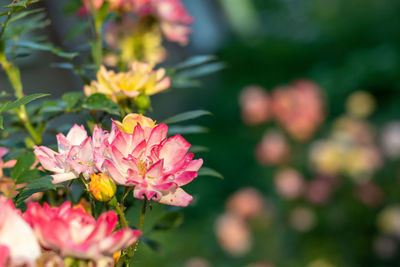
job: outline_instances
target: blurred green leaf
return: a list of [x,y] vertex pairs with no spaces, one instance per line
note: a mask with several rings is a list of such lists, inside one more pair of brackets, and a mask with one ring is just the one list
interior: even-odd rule
[[44,51],[50,52],[58,56],[63,58],[72,59],[77,56],[78,56],[78,53],[72,52],[66,52],[61,49],[62,48],[56,47],[50,43],[41,43],[29,41],[17,41],[13,43],[19,47],[33,49],[33,50]]
[[47,101],[43,101],[40,111],[41,114],[45,113],[58,112],[63,112],[66,105],[66,103],[61,103],[57,101],[53,100],[45,100]]
[[193,119],[203,116],[208,115],[212,115],[212,113],[208,111],[204,110],[193,110],[195,111],[190,111],[181,113],[173,116],[164,120],[163,122],[166,124],[173,124],[175,123]]
[[140,241],[149,246],[152,250],[157,252],[160,253],[162,252],[162,248],[160,244],[160,243],[157,242],[157,241],[146,238],[142,236],[140,239]]
[[20,106],[23,105],[24,105],[36,99],[44,97],[50,95],[48,94],[33,94],[17,99],[16,101],[9,103],[7,103],[0,107],[0,114],[3,112],[5,112]]
[[83,100],[83,93],[81,92],[67,92],[69,93],[65,93],[62,97],[61,100],[67,104],[66,107],[69,108],[73,108],[82,98]]
[[104,111],[110,114],[116,115],[120,115],[119,108],[117,104],[109,99],[104,95],[102,94],[97,93],[90,96],[84,100],[82,107],[86,109],[93,110]]
[[15,15],[9,20],[9,24],[18,20],[26,17],[32,14],[38,13],[44,11],[44,9],[42,8],[36,8],[36,9],[24,11],[20,12]]
[[224,179],[223,175],[216,171],[216,170],[206,167],[201,167],[198,172],[198,176],[210,176],[215,177],[220,179]]
[[164,230],[162,231],[171,230],[177,228],[183,223],[183,213],[176,211],[172,211],[174,212],[169,212],[165,214],[160,218],[158,220],[153,226],[153,230]]
[[201,65],[197,67],[185,70],[182,71],[175,75],[178,77],[188,79],[196,78],[211,74],[219,71],[226,68],[226,64],[221,62],[215,62],[213,63],[208,64],[204,65]]
[[32,172],[30,172],[30,168],[33,164],[36,158],[33,152],[23,153],[17,160],[17,162],[15,165],[12,169],[10,175],[11,177],[15,182],[17,185],[20,181],[20,180],[32,174]]
[[201,65],[217,60],[217,57],[213,55],[201,55],[197,56],[194,56],[180,63],[175,66],[175,69],[179,70],[180,69],[184,69],[194,67],[200,65]]
[[198,146],[194,145],[190,147],[189,152],[194,153],[204,152],[208,152],[209,150],[209,148],[204,146]]
[[67,41],[77,36],[86,30],[88,27],[89,26],[87,22],[82,22],[74,25],[68,32],[65,36],[64,39],[64,41]]
[[39,0],[21,0],[19,1],[14,1],[10,4],[2,7],[5,8],[12,8],[23,7],[25,8],[31,4],[41,1]]
[[186,126],[174,125],[169,127],[168,132],[169,135],[178,134],[183,134],[181,135],[188,134],[194,134],[205,133],[209,131],[209,129],[205,127],[197,125],[188,125]]

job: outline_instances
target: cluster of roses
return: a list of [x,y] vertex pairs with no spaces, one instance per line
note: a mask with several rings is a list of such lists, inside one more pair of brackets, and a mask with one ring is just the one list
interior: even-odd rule
[[181,0],[111,0],[107,1],[103,0],[83,0],[84,5],[79,11],[80,14],[85,14],[89,12],[93,9],[98,10],[102,7],[105,2],[109,2],[109,9],[123,13],[130,13],[143,18],[151,16],[157,20],[160,28],[169,41],[177,42],[185,45],[188,41],[188,36],[191,31],[187,25],[192,23],[193,19],[187,12],[180,1]]
[[[107,202],[113,198],[116,190],[114,183],[133,188],[133,195],[137,198],[157,201],[168,205],[187,206],[193,198],[180,187],[194,180],[202,163],[202,159],[193,160],[193,154],[188,152],[190,145],[184,138],[178,135],[167,138],[168,127],[164,124],[157,124],[149,118],[139,114],[129,114],[121,122],[113,121],[112,130],[108,132],[96,126],[91,137],[82,126],[74,125],[65,137],[62,133],[57,135],[58,153],[44,146],[35,147],[35,153],[43,168],[53,173],[53,183],[59,183],[77,178],[81,178],[91,195],[99,201]],[[137,241],[141,234],[141,230],[134,230],[127,227],[114,232],[119,216],[113,211],[104,212],[97,220],[80,206],[72,207],[69,201],[57,208],[51,207],[45,203],[42,208],[38,203],[29,203],[26,211],[22,216],[10,201],[0,197],[0,266],[5,266],[6,262],[17,265],[22,264],[34,265],[41,253],[39,245],[44,249],[57,253],[58,260],[68,257],[95,261],[113,261],[113,254],[130,246]]]

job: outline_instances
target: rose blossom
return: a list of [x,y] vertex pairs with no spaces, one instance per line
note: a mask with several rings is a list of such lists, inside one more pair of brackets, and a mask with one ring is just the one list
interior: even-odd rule
[[113,232],[118,222],[118,215],[113,211],[109,211],[102,214],[97,220],[91,215],[87,213],[81,208],[72,208],[70,202],[66,202],[59,207],[50,207],[46,202],[42,208],[38,203],[30,203],[24,216],[32,227],[42,247],[58,252],[64,257],[68,256],[83,259],[88,259],[96,261],[103,257],[112,257],[114,253],[131,245],[140,237],[142,231],[125,228]]
[[110,177],[118,184],[128,186],[135,186],[134,191],[134,197],[142,199],[145,195],[148,200],[154,200],[164,204],[179,206],[187,206],[193,198],[180,187],[189,183],[197,176],[197,172],[203,163],[202,159],[192,160],[194,155],[188,152],[190,145],[182,136],[178,135],[173,136],[167,139],[167,133],[168,129],[167,125],[163,124],[156,125],[151,119],[141,115],[135,114],[128,114],[121,123],[115,121],[112,133],[115,137],[108,147],[109,158],[105,160],[104,165],[107,170]]
[[272,101],[274,116],[278,121],[289,133],[293,138],[299,141],[304,141],[309,139],[324,119],[324,113],[321,90],[315,83],[307,80],[300,80],[295,82],[290,86],[286,87],[282,87],[275,89],[272,95]]
[[14,265],[20,265],[25,264],[29,266],[35,266],[35,261],[39,258],[41,254],[39,245],[33,232],[29,225],[24,221],[20,214],[20,211],[15,208],[11,200],[7,200],[2,196],[0,196],[0,266],[7,266],[3,263],[8,262]]
[[244,88],[240,94],[239,101],[241,109],[241,115],[242,119],[246,124],[251,125],[255,125],[263,123],[268,121],[272,114],[270,98],[265,89],[259,86],[248,86]]
[[81,174],[87,179],[89,179],[89,175],[99,171],[103,162],[104,141],[108,136],[107,132],[96,126],[93,132],[93,139],[87,135],[87,133],[83,126],[79,126],[75,124],[70,130],[66,137],[61,133],[57,135],[58,149],[58,153],[44,146],[35,146],[34,149],[35,154],[41,164],[45,169],[55,173],[52,175],[53,179],[53,183],[58,183],[77,178]]

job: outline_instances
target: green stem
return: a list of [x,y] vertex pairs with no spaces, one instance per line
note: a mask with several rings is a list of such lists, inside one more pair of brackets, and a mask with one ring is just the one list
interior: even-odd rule
[[129,226],[125,216],[124,212],[121,208],[115,196],[107,203],[114,208],[118,215],[119,215],[121,228],[125,228]]
[[93,17],[94,35],[94,41],[93,41],[91,46],[92,50],[92,56],[95,63],[98,69],[102,64],[103,57],[102,36],[102,24],[103,22],[101,17],[95,8],[93,4],[93,0],[90,0],[90,10]]
[[[142,204],[140,217],[139,219],[138,230],[142,230],[143,228],[144,222],[147,206],[147,198],[145,197],[144,196]],[[137,249],[139,242],[139,240],[137,240],[132,246],[128,248],[128,255],[129,259],[133,259],[131,258],[133,257],[135,252]]]
[[[14,89],[16,98],[20,98],[24,96],[23,92],[23,88],[21,80],[19,68],[7,61],[5,54],[4,49],[1,49],[0,54],[0,62],[7,76],[9,81]],[[14,110],[23,123],[33,140],[36,145],[40,145],[42,142],[42,138],[40,134],[38,134],[30,121],[28,115],[26,111],[25,105],[21,105],[21,106],[15,109]]]

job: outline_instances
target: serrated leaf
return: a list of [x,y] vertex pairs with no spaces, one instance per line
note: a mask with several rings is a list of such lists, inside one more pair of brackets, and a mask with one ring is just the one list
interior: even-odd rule
[[16,101],[9,103],[6,104],[0,107],[0,113],[5,112],[12,109],[28,103],[36,99],[44,97],[50,95],[48,94],[33,94],[17,99]]
[[206,167],[201,167],[198,172],[198,176],[210,176],[215,177],[220,179],[224,179],[223,175],[216,171],[216,170]]
[[194,134],[205,133],[209,131],[209,129],[205,127],[197,125],[188,125],[186,126],[174,125],[169,127],[168,132],[169,135],[178,134],[184,135],[187,134]]
[[194,119],[203,116],[208,115],[212,115],[212,113],[208,111],[204,110],[193,110],[195,111],[190,111],[181,113],[173,116],[164,120],[163,122],[166,124],[171,124],[184,121]]
[[12,169],[10,175],[11,177],[15,182],[17,184],[21,182],[19,181],[31,174],[30,169],[30,168],[33,164],[35,160],[35,156],[33,152],[23,153],[17,160],[17,162],[15,165]]
[[176,211],[172,211],[174,212],[169,212],[165,214],[154,224],[153,229],[154,230],[171,230],[176,228],[180,226],[183,222],[183,213]]
[[93,110],[104,111],[110,114],[116,115],[120,115],[119,110],[119,108],[117,104],[109,99],[104,95],[99,93],[97,93],[92,95],[85,99],[82,105],[82,107],[86,109]]
[[53,178],[49,175],[46,176],[42,177],[34,180],[34,181],[27,184],[24,188],[27,189],[36,189],[45,188],[50,189],[54,189],[64,186],[61,184],[52,184]]
[[205,64],[209,62],[213,61],[217,59],[216,56],[212,55],[198,55],[200,56],[195,56],[188,59],[180,63],[175,66],[175,69],[182,69],[189,68],[200,65]]
[[13,43],[16,45],[16,46],[40,51],[45,51],[50,52],[58,56],[63,58],[72,59],[77,56],[78,56],[78,53],[72,52],[66,52],[61,49],[61,48],[53,46],[52,44],[48,43],[40,43],[28,41],[18,41]]

